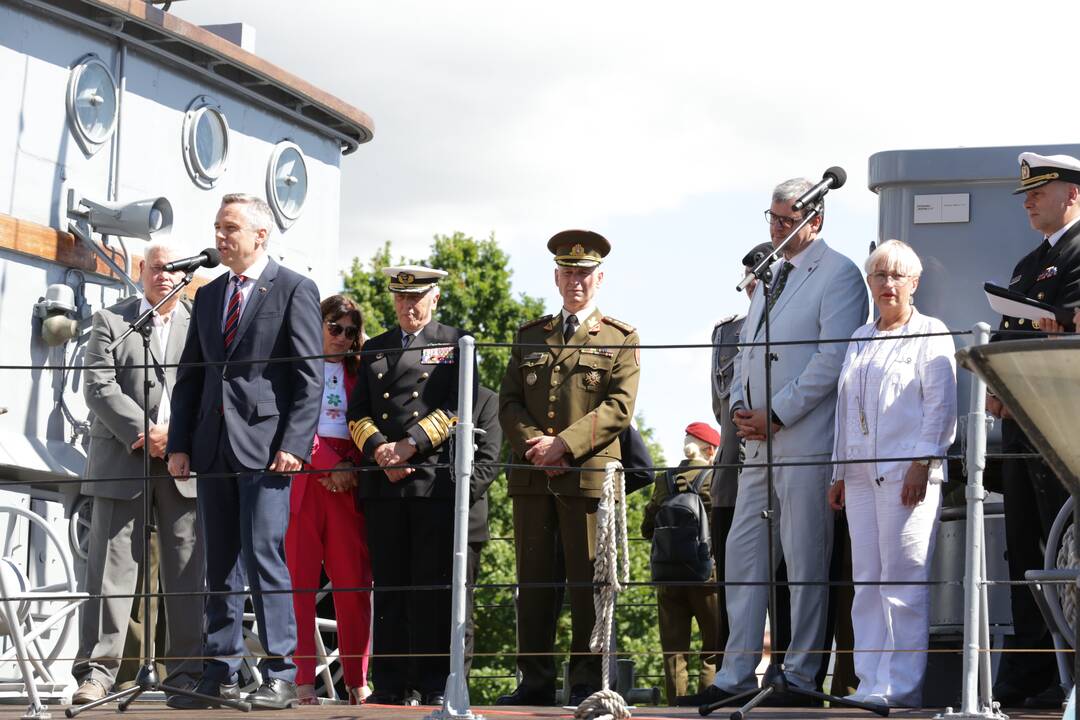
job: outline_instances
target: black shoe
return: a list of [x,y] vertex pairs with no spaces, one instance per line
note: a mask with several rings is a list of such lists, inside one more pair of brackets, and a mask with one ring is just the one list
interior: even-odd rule
[[444,695],[444,691],[441,690],[428,693],[424,696],[424,705],[441,707],[444,703],[445,699]]
[[1040,693],[1028,697],[1023,703],[1024,709],[1064,709],[1065,703],[1064,693],[1059,685],[1055,684]]
[[401,704],[407,706],[418,706],[422,704],[423,698],[419,692],[415,690],[409,690],[403,696]]
[[1002,708],[1019,708],[1023,707],[1028,696],[1026,692],[1007,685],[1002,684],[993,688],[992,693],[993,700],[997,701]]
[[403,705],[403,697],[401,693],[384,690],[376,690],[365,700],[365,704],[390,705]]
[[585,684],[574,684],[571,688],[568,701],[568,706],[578,707],[589,697],[597,691],[597,689]]
[[521,706],[553,706],[555,702],[555,693],[554,688],[530,688],[522,684],[517,687],[512,693],[498,697],[495,704],[500,706],[504,705]]
[[[216,681],[202,679],[191,688],[192,692],[212,698],[234,701],[240,701],[241,697],[238,683],[220,683]],[[171,694],[166,701],[166,705],[171,708],[185,710],[195,710],[217,708],[222,707],[220,703],[200,698],[177,694]]]
[[710,705],[717,703],[725,702],[736,695],[723,690],[714,685],[710,685],[704,690],[698,693],[682,696],[677,696],[674,701],[674,706],[684,707]]
[[270,709],[274,710],[289,709],[298,706],[299,702],[295,683],[279,678],[270,678],[265,680],[257,690],[247,695],[246,700],[251,704],[253,709]]

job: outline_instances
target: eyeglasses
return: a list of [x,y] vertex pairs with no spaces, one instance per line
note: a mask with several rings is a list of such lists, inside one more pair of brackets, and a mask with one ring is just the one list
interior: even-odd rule
[[792,228],[797,223],[802,221],[802,218],[797,218],[775,214],[770,210],[764,211],[766,220],[769,225],[777,225],[785,230]]
[[355,326],[344,326],[335,322],[329,321],[326,324],[329,334],[333,337],[339,337],[344,333],[346,338],[350,340],[355,340],[359,334],[359,328]]
[[906,283],[908,279],[913,276],[896,272],[885,272],[879,271],[867,275],[870,282],[877,284],[884,284],[887,280],[899,285]]

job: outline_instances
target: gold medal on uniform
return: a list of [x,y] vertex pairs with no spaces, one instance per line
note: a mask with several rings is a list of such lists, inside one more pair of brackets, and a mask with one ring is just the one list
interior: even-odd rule
[[530,372],[526,377],[526,383],[530,386],[534,385],[538,378],[537,374],[534,372]]

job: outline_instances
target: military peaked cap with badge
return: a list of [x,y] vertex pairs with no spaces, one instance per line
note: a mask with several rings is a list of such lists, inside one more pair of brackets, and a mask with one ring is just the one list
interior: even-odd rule
[[[1032,299],[1052,305],[1069,308],[1080,306],[1080,222],[1076,222],[1051,244],[1048,238],[1016,264],[1009,282],[1009,289],[1023,294]],[[1080,160],[1064,155],[1043,156],[1029,152],[1019,154],[1021,185],[1016,194],[1057,181],[1080,184]],[[1038,337],[1040,322],[1003,315],[995,340]]]
[[440,279],[447,276],[448,272],[417,265],[406,265],[404,266],[392,266],[383,268],[383,273],[389,277],[388,289],[395,293],[423,293],[436,286]]
[[577,267],[590,268],[598,266],[611,250],[610,242],[600,234],[585,230],[567,230],[556,234],[548,241],[547,246],[554,256],[556,264],[567,267]]
[[1070,156],[1061,154],[1048,156],[1044,156],[1031,152],[1024,152],[1019,155],[1018,160],[1020,164],[1020,185],[1012,194],[1019,194],[1040,187],[1050,182],[1059,181],[1080,185],[1080,160]]

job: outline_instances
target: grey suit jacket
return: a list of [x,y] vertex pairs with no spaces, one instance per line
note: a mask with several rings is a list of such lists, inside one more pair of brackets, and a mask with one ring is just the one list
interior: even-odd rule
[[[771,341],[834,339],[849,338],[854,330],[866,322],[868,314],[867,290],[861,273],[852,261],[827,246],[822,238],[805,250],[805,258],[789,275],[784,290],[770,313]],[[785,426],[773,438],[774,455],[788,457],[831,454],[833,442],[835,406],[838,379],[846,349],[846,342],[821,343],[812,343],[771,347],[776,358],[772,366],[772,409]],[[742,347],[735,360],[735,379],[731,392],[731,408],[762,409],[766,408],[764,346]],[[759,282],[740,336],[741,342],[765,342],[765,326],[759,322],[764,310],[764,287]]]
[[[144,428],[143,410],[145,369],[141,336],[134,332],[110,353],[105,348],[140,315],[141,297],[132,297],[95,313],[85,356],[85,400],[93,415],[85,477],[143,478],[143,451],[130,448]],[[149,411],[151,424],[156,417],[163,390],[175,385],[176,367],[162,367],[176,364],[182,352],[190,318],[189,308],[182,301],[177,306],[166,349],[158,347],[156,341],[151,343],[152,381],[149,397]],[[133,499],[141,495],[143,484],[129,479],[83,482],[80,489],[84,495],[117,499]],[[168,476],[167,468],[163,460],[152,458],[151,475]],[[154,482],[173,482],[163,476]]]

